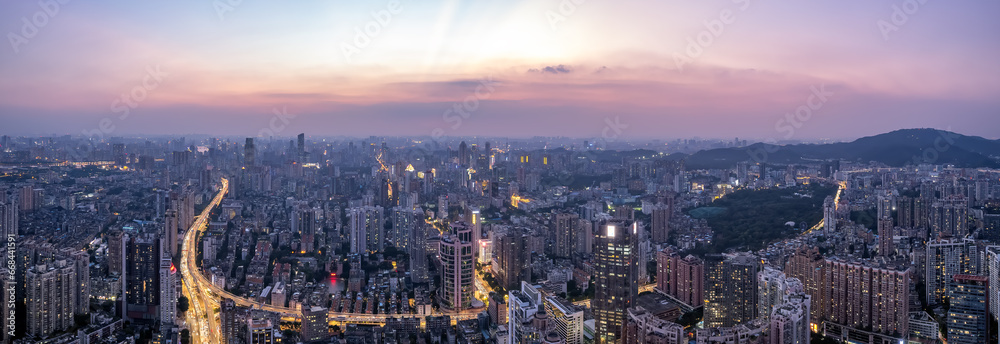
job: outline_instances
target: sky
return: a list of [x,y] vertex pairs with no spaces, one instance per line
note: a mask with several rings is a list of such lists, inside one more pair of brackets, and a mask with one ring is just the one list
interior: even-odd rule
[[108,136],[190,134],[257,136],[328,135],[552,136],[657,139],[700,137],[776,140],[850,139],[906,128],[931,127],[995,139],[1000,138],[1000,40],[1000,0],[826,0],[804,1],[750,0],[655,1],[543,0],[400,0],[344,1],[209,0],[133,1],[42,0],[0,2],[0,30],[7,40],[0,47],[0,135],[91,135]]

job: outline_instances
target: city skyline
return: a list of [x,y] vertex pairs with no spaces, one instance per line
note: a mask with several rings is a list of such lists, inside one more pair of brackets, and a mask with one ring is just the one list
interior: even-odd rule
[[[997,3],[969,2],[945,5],[934,2],[903,1],[815,3],[806,4],[745,1],[718,1],[696,4],[643,2],[616,4],[587,1],[489,3],[388,1],[375,3],[305,2],[296,5],[227,1],[157,4],[53,2],[3,4],[0,27],[9,39],[0,56],[0,71],[9,76],[0,82],[0,117],[7,135],[85,134],[96,129],[113,136],[185,134],[255,136],[282,112],[282,136],[304,131],[318,135],[364,135],[461,136],[484,135],[520,137],[545,136],[598,137],[609,123],[621,123],[621,139],[709,137],[809,140],[821,139],[846,140],[904,128],[930,127],[996,139],[999,84],[993,59],[1000,46],[991,36],[1000,26],[988,16],[1000,9]],[[805,105],[809,112],[788,120]]]
[[0,146],[0,247],[4,322],[0,343],[213,344],[430,344],[999,343],[1000,308],[1000,63],[1000,1],[858,0],[785,1],[387,0],[304,0],[288,2],[245,0],[106,1],[33,0],[0,3]]

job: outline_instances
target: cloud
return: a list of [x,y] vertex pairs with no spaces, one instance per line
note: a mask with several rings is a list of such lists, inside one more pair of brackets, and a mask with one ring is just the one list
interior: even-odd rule
[[540,73],[563,74],[567,74],[572,72],[572,69],[569,67],[561,64],[556,66],[547,66],[541,69],[529,69],[529,72],[534,73]]

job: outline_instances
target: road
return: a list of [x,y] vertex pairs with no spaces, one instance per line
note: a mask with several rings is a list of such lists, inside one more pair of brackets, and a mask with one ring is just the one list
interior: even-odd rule
[[[300,319],[301,311],[294,308],[272,306],[232,294],[212,284],[197,267],[196,262],[198,237],[207,227],[211,211],[219,205],[229,190],[229,180],[222,178],[222,187],[210,204],[206,207],[183,237],[181,267],[182,279],[184,283],[184,294],[190,301],[193,312],[189,311],[187,318],[193,343],[220,343],[217,317],[214,311],[222,298],[232,299],[236,305],[255,308],[277,313],[284,318]],[[329,319],[332,323],[384,324],[388,318],[419,317],[418,315],[392,314],[363,314],[330,312]],[[449,315],[455,321],[475,319],[482,309],[474,309],[455,312],[437,313],[431,315]]]
[[189,299],[193,313],[190,308],[186,318],[191,334],[192,342],[196,344],[203,343],[220,343],[215,316],[213,303],[218,303],[205,289],[206,279],[197,269],[196,260],[198,234],[206,229],[211,211],[217,207],[228,192],[228,179],[222,178],[222,187],[210,203],[195,220],[193,224],[185,233],[182,245],[181,271],[183,284],[183,294]]

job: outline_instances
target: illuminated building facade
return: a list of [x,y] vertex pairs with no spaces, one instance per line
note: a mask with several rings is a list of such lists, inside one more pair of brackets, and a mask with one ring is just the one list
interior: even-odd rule
[[637,253],[638,239],[637,226],[634,222],[625,220],[608,220],[600,225],[595,241],[595,264],[594,269],[596,293],[592,303],[595,320],[595,343],[600,344],[616,343],[621,337],[622,329],[626,319],[626,310],[631,307],[638,292],[637,283],[639,265]]
[[985,343],[989,340],[988,330],[989,326],[989,312],[987,308],[989,287],[988,278],[983,276],[971,275],[955,275],[948,289],[950,305],[947,315],[948,343],[953,344],[962,344]]
[[465,222],[456,222],[451,224],[451,232],[441,237],[439,252],[439,256],[441,263],[441,283],[440,294],[443,307],[452,310],[463,310],[471,307],[474,289],[474,247],[472,241],[472,231]]
[[706,259],[705,312],[705,327],[730,327],[749,322],[757,317],[757,277],[762,268],[760,259],[747,252],[728,256],[710,256]]

